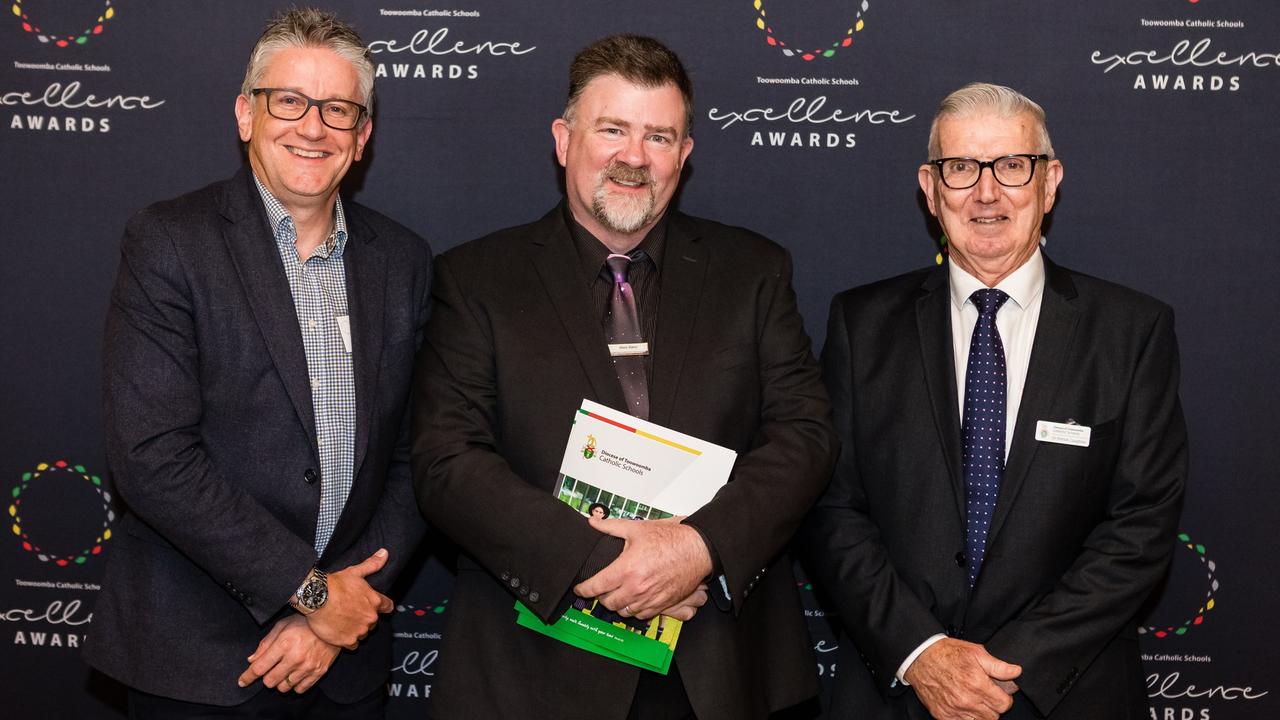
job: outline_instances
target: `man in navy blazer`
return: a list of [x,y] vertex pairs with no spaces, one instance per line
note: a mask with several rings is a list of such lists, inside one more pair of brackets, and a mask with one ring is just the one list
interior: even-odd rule
[[1007,87],[974,83],[944,99],[930,133],[930,160],[918,169],[920,188],[948,238],[948,263],[844,292],[834,299],[822,364],[844,450],[832,481],[805,528],[809,563],[838,613],[843,661],[833,694],[832,717],[972,719],[1043,717],[1100,720],[1148,717],[1135,617],[1170,562],[1187,469],[1186,431],[1178,397],[1178,357],[1171,309],[1146,295],[1054,265],[1041,251],[1041,226],[1062,176],[1039,106]]
[[390,660],[390,625],[376,620],[393,606],[384,593],[424,532],[409,479],[407,402],[413,357],[423,335],[429,299],[430,251],[423,239],[376,212],[339,198],[338,184],[370,139],[373,69],[360,36],[330,13],[296,9],[272,20],[254,49],[235,110],[241,139],[247,144],[248,166],[230,179],[146,209],[129,221],[107,321],[104,356],[107,454],[116,487],[126,506],[95,612],[86,658],[92,665],[129,686],[131,717],[381,717]]

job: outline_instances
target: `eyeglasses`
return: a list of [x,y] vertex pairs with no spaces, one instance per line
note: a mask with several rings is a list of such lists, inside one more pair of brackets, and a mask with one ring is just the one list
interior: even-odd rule
[[1037,160],[1049,160],[1050,156],[1046,154],[1013,154],[986,161],[981,161],[971,158],[956,157],[933,160],[928,163],[938,167],[943,183],[950,189],[966,189],[978,184],[983,168],[990,168],[996,181],[1005,187],[1019,187],[1028,184],[1033,176]]
[[294,121],[303,118],[313,105],[319,109],[319,117],[326,126],[338,130],[352,130],[367,112],[367,107],[352,101],[334,98],[317,100],[292,90],[280,88],[256,88],[251,90],[252,95],[265,94],[267,98],[267,110],[271,116],[281,120]]

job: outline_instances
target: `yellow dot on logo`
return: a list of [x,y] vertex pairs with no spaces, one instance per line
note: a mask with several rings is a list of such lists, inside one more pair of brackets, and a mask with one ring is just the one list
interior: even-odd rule
[[104,540],[108,540],[112,537],[112,533],[110,529],[108,529],[103,533],[103,538]]
[[19,525],[15,524],[11,527],[13,534],[21,536],[21,530]]
[[1214,599],[1211,598],[1207,603],[1207,608],[1211,610],[1212,609],[1214,608],[1216,603]]
[[940,265],[942,264],[943,260],[943,258],[942,253],[938,252],[935,258],[935,264]]
[[21,10],[19,4],[15,4],[11,6],[12,13],[16,16],[21,17]]
[[765,24],[762,18],[757,18],[756,24],[758,28],[759,29],[764,30],[765,28]]
[[37,466],[37,470],[42,472],[48,469],[49,465],[46,463],[41,462]]
[[863,29],[864,25],[864,20],[859,19],[856,24],[854,29],[859,32]]
[[106,10],[105,17],[109,19],[113,18],[114,14],[114,7],[111,7]]
[[754,4],[754,8],[758,10],[760,10],[762,5],[762,0],[755,0]]
[[10,505],[8,509],[9,511],[9,515],[12,517],[16,517],[16,505]]

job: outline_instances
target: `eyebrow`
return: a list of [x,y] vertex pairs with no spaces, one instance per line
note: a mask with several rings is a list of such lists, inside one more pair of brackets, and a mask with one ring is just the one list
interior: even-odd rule
[[[674,137],[679,137],[679,133],[672,126],[659,126],[646,124],[644,127],[647,132],[653,133],[668,134]],[[630,128],[632,124],[622,119],[608,116],[601,116],[596,121],[597,126],[605,124],[615,125],[626,128]]]

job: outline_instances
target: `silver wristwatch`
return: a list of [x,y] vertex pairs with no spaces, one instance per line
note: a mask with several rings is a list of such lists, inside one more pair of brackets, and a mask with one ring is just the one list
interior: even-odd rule
[[313,568],[308,574],[296,591],[290,602],[291,606],[296,610],[304,615],[308,615],[320,609],[324,605],[328,598],[327,574],[317,568]]

